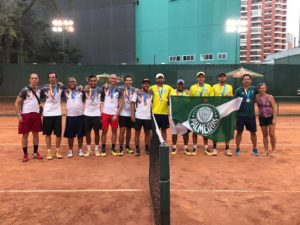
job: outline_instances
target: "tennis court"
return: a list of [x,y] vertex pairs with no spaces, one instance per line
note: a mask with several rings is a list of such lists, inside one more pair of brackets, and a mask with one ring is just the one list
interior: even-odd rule
[[[17,118],[11,116],[14,112],[12,105],[4,102],[1,106],[0,129],[0,161],[1,165],[0,180],[0,199],[1,203],[0,214],[1,224],[132,224],[153,224],[148,178],[149,162],[144,152],[140,158],[129,155],[118,157],[95,158],[97,157],[67,159],[66,156],[63,160],[41,161],[31,160],[27,163],[21,163],[22,152],[20,146],[20,138],[17,134]],[[175,157],[170,157],[171,171],[171,224],[187,224],[191,225],[206,224],[284,224],[295,225],[300,224],[299,212],[300,208],[300,166],[299,162],[300,158],[299,148],[300,140],[300,104],[282,103],[280,109],[282,114],[289,114],[293,116],[279,116],[277,122],[277,156],[273,158],[255,158],[250,155],[251,148],[249,135],[245,133],[242,143],[241,156],[228,158],[222,154],[222,149],[217,157],[209,157],[199,154],[195,157],[186,157],[181,150]],[[40,136],[40,151],[44,156],[46,152],[44,138]],[[258,146],[262,151],[262,138],[259,130],[258,135]],[[62,144],[63,151],[67,152],[67,142],[64,138]],[[179,149],[183,148],[181,138],[179,138],[180,144]],[[167,143],[171,143],[169,134]],[[234,148],[233,141],[230,149]],[[202,144],[200,137],[198,142]]]

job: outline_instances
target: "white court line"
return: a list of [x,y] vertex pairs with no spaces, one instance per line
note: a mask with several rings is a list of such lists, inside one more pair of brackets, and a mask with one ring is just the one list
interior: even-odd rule
[[[49,189],[39,190],[31,189],[33,190],[27,189],[29,190],[0,190],[0,194],[15,193],[98,193],[109,192],[114,193],[118,192],[122,193],[127,192],[149,192],[149,190],[147,189],[76,189],[60,189],[54,190],[56,189]],[[195,192],[202,193],[275,193],[273,194],[282,193],[300,193],[300,191],[298,190],[267,190],[235,189],[170,189],[171,192],[188,192],[188,193],[192,192],[197,193]]]

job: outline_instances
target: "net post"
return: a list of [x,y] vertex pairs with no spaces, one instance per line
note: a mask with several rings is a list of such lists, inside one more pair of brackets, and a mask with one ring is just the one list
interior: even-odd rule
[[169,146],[164,143],[159,146],[159,155],[160,175],[160,189],[161,199],[160,203],[161,215],[161,225],[170,225],[170,176],[169,155]]

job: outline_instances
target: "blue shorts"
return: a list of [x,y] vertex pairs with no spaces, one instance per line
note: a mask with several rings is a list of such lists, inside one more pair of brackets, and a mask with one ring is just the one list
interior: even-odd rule
[[236,130],[241,132],[242,130],[243,132],[245,126],[247,130],[251,132],[255,132],[257,131],[256,122],[256,118],[254,117],[241,116],[237,116],[236,126]]
[[66,124],[64,133],[64,137],[69,139],[74,138],[77,136],[77,138],[80,138],[85,136],[85,130],[84,121],[84,117],[82,116],[68,117],[67,115],[66,120]]

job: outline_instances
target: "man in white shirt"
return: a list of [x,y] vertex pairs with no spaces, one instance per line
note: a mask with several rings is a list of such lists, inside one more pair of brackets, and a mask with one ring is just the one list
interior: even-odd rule
[[131,119],[133,123],[134,121],[135,135],[135,141],[136,147],[135,152],[135,156],[140,156],[140,134],[142,127],[144,128],[145,138],[145,148],[146,154],[149,154],[149,146],[152,126],[151,115],[152,94],[148,91],[150,84],[150,80],[146,78],[142,80],[142,89],[135,92],[132,98]]
[[38,149],[39,139],[38,132],[42,131],[42,125],[40,111],[40,91],[38,87],[39,78],[36,73],[31,73],[29,77],[29,85],[25,86],[21,91],[17,97],[15,102],[15,106],[19,121],[18,133],[22,135],[22,146],[24,155],[23,158],[23,162],[27,162],[29,160],[28,153],[28,137],[30,132],[32,132],[34,149],[33,158],[38,159],[43,159],[43,157],[39,155]]
[[100,140],[100,136],[99,132],[101,128],[101,112],[100,108],[101,98],[102,89],[101,87],[97,87],[97,79],[95,75],[91,75],[88,79],[89,85],[87,89],[86,87],[85,94],[85,100],[84,119],[87,147],[87,151],[84,156],[87,157],[91,155],[92,154],[91,145],[91,132],[92,128],[94,130],[95,140],[95,156],[99,157],[100,156],[99,145]]
[[51,151],[51,136],[53,132],[56,137],[56,157],[62,160],[63,156],[59,148],[61,143],[62,125],[61,101],[62,89],[57,83],[57,74],[51,71],[48,75],[49,84],[44,85],[42,89],[41,94],[46,99],[44,104],[43,117],[43,133],[46,137],[47,151],[48,149],[47,156],[48,161],[54,158]]
[[129,74],[124,77],[123,96],[123,106],[122,110],[120,114],[119,121],[120,132],[119,137],[119,146],[120,144],[119,156],[123,156],[123,148],[125,132],[126,132],[126,142],[125,149],[128,154],[132,154],[133,152],[130,147],[131,133],[131,128],[133,127],[133,123],[131,120],[131,105],[133,94],[135,93],[136,89],[137,88],[132,87],[132,78]]
[[106,156],[106,149],[105,151],[106,143],[106,138],[109,126],[110,124],[112,132],[112,137],[111,142],[112,144],[111,153],[113,156],[117,156],[118,154],[115,149],[115,147],[117,136],[118,121],[121,110],[122,112],[123,102],[123,93],[120,87],[117,87],[116,82],[117,84],[117,77],[115,74],[111,74],[109,78],[109,84],[103,91],[104,100],[102,118],[102,147],[101,156],[104,157]]
[[68,138],[68,142],[69,148],[68,158],[73,158],[73,149],[74,139],[77,135],[78,145],[78,156],[84,156],[82,149],[83,142],[83,138],[85,135],[83,112],[83,100],[84,94],[77,86],[77,80],[73,77],[69,77],[68,82],[68,88],[64,88],[64,94],[66,98],[66,106],[67,114],[64,135],[65,138]]

